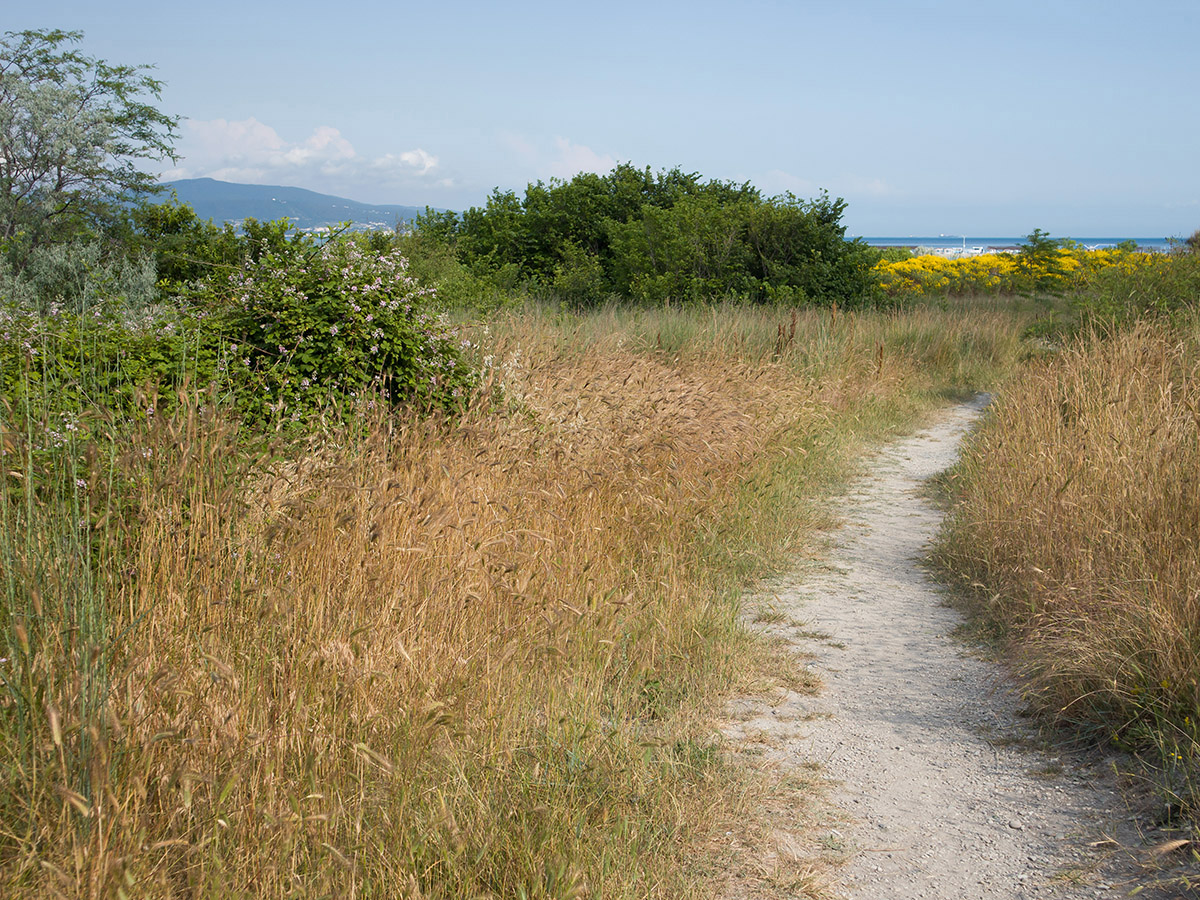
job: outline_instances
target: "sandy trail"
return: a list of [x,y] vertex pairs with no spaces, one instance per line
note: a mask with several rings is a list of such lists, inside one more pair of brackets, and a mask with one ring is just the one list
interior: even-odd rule
[[802,569],[769,586],[770,625],[757,626],[791,643],[826,683],[817,697],[790,694],[770,700],[737,700],[722,730],[731,741],[755,742],[770,764],[786,768],[817,762],[831,783],[831,802],[846,813],[847,824],[827,829],[826,846],[845,845],[851,860],[836,872],[831,893],[859,900],[1126,897],[1131,885],[1102,864],[1103,851],[1090,846],[1114,833],[1127,842],[1129,819],[1102,770],[1031,748],[1032,734],[1017,713],[1019,705],[994,664],[972,657],[952,634],[963,618],[942,604],[942,591],[919,565],[942,516],[921,494],[922,481],[953,464],[961,438],[980,412],[982,400],[952,408],[927,430],[885,448],[843,503],[847,522],[820,568]]

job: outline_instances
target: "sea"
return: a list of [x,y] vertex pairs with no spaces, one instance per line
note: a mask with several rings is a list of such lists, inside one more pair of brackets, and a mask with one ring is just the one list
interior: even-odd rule
[[[949,251],[956,250],[976,253],[1018,248],[1024,244],[1024,237],[981,237],[954,235],[933,236],[879,237],[862,237],[868,245],[876,247],[902,247],[917,249]],[[1098,249],[1111,248],[1127,240],[1133,240],[1140,250],[1162,252],[1169,251],[1171,244],[1167,238],[1123,237],[1071,237],[1076,242],[1086,249]]]

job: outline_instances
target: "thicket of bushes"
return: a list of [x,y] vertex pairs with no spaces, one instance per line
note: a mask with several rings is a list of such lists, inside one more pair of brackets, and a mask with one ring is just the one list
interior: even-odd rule
[[789,194],[765,199],[753,185],[701,180],[697,174],[675,169],[657,174],[623,163],[606,175],[583,173],[568,181],[529,184],[522,198],[512,191],[495,191],[484,205],[461,213],[429,211],[415,223],[420,239],[445,247],[473,275],[501,287],[525,286],[553,293],[570,302],[587,306],[613,295],[651,303],[704,301],[724,297],[787,303],[819,303],[853,307],[880,301],[870,269],[877,256],[860,240],[847,241],[841,219],[846,202],[823,195],[805,202]]
[[0,270],[0,382],[14,415],[27,401],[56,413],[82,403],[122,412],[174,404],[180,386],[214,387],[237,414],[259,422],[297,422],[330,403],[373,399],[449,410],[465,403],[473,378],[453,329],[442,321],[431,290],[419,284],[391,240],[351,234],[326,243],[288,231],[286,223],[247,222],[243,233],[199,221],[188,207],[170,203],[142,206],[132,212],[129,231],[118,240],[112,233],[34,248],[17,268],[11,264]]

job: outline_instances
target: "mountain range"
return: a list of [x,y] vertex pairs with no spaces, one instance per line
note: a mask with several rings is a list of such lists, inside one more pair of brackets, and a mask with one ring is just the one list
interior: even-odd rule
[[248,217],[267,222],[287,217],[298,230],[309,230],[335,226],[346,221],[353,221],[355,230],[374,229],[391,229],[401,222],[407,222],[425,211],[424,207],[364,203],[295,187],[230,183],[207,178],[196,178],[163,183],[167,192],[173,191],[181,202],[189,204],[202,220],[210,219],[219,224],[230,223],[236,225]]

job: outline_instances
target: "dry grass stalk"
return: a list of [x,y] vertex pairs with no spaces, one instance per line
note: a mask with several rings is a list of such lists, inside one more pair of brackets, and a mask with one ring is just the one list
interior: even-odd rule
[[1056,359],[1038,366],[1003,394],[964,463],[965,495],[940,553],[948,564],[987,590],[986,612],[1009,629],[1019,654],[1034,677],[1038,703],[1053,714],[1140,749],[1153,745],[1160,753],[1165,786],[1190,793],[1200,772],[1197,720],[1200,709],[1200,431],[1200,356],[1194,341],[1165,329],[1144,325],[1106,341],[1081,341]]
[[[492,352],[505,362],[506,398],[452,424],[378,419],[326,440],[256,455],[246,450],[229,424],[195,404],[123,442],[108,480],[128,490],[102,503],[103,466],[89,476],[93,540],[41,510],[6,510],[6,520],[47,536],[24,544],[6,530],[4,561],[17,688],[6,698],[0,875],[8,892],[54,896],[669,896],[695,889],[687,855],[743,794],[706,735],[701,711],[748,657],[736,624],[736,585],[773,551],[794,546],[814,520],[794,515],[851,441],[911,416],[938,377],[956,378],[973,345],[1015,344],[1012,327],[916,314],[912,320],[792,317],[785,346],[777,346],[779,317],[759,312],[724,317],[578,322],[576,330],[535,318],[497,327]],[[67,629],[68,608],[95,616]],[[678,333],[654,347],[646,328]],[[84,564],[92,551],[108,555],[98,571]],[[61,609],[42,608],[52,590]]]

